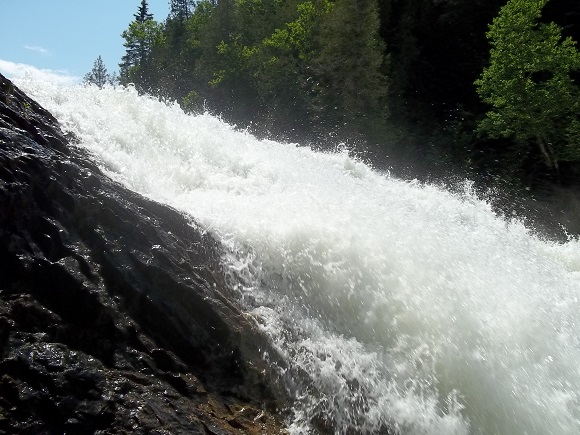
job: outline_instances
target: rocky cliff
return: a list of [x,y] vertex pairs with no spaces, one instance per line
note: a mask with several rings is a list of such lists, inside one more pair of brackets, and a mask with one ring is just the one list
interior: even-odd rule
[[51,115],[0,74],[0,433],[185,433],[189,434],[280,433],[284,431],[275,411],[283,397],[270,370],[259,357],[269,346],[252,322],[229,301],[219,262],[219,246],[209,235],[199,231],[192,221],[178,212],[134,194],[105,177],[80,148],[74,146]]

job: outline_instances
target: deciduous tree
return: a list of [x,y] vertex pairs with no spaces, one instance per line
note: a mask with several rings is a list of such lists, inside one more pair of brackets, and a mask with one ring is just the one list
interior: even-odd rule
[[492,137],[510,138],[530,149],[532,145],[538,149],[547,166],[557,171],[559,161],[564,160],[580,159],[580,90],[571,77],[571,72],[580,70],[580,55],[572,38],[562,38],[560,27],[554,23],[538,23],[543,8],[549,0],[509,0],[494,20],[487,35],[491,44],[490,63],[476,83],[480,97],[491,106],[485,117],[479,124],[480,131]]

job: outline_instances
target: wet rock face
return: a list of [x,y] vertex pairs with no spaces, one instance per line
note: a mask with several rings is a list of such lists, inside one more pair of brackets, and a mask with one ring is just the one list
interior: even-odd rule
[[281,433],[281,425],[267,409],[273,410],[279,397],[257,355],[268,345],[253,325],[223,296],[226,292],[216,242],[178,212],[145,199],[108,180],[75,146],[69,146],[55,119],[0,74],[0,432],[37,433],[209,433]]

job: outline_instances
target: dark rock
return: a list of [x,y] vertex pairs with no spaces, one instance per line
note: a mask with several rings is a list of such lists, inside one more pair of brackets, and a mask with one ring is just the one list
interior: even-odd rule
[[182,433],[186,434],[277,433],[284,431],[275,412],[284,399],[273,372],[259,357],[259,350],[269,346],[254,324],[229,301],[219,262],[219,245],[209,235],[197,231],[195,223],[178,212],[134,194],[105,177],[80,148],[73,146],[51,115],[0,74],[0,433]]

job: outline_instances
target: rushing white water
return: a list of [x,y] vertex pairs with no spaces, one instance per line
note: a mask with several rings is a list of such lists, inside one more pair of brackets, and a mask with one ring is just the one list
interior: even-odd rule
[[387,428],[405,434],[580,434],[580,244],[576,239],[564,244],[547,243],[532,235],[521,223],[498,218],[486,203],[467,192],[457,195],[433,186],[401,181],[376,172],[345,154],[319,154],[303,148],[258,139],[236,131],[212,116],[186,116],[178,108],[139,96],[133,90],[66,87],[29,80],[18,83],[81,139],[81,146],[93,152],[107,174],[138,192],[191,214],[202,226],[215,233],[230,251],[224,263],[244,308],[252,314],[290,365],[282,372],[295,399],[290,426],[292,433],[315,433],[318,429],[332,433],[385,433]]

